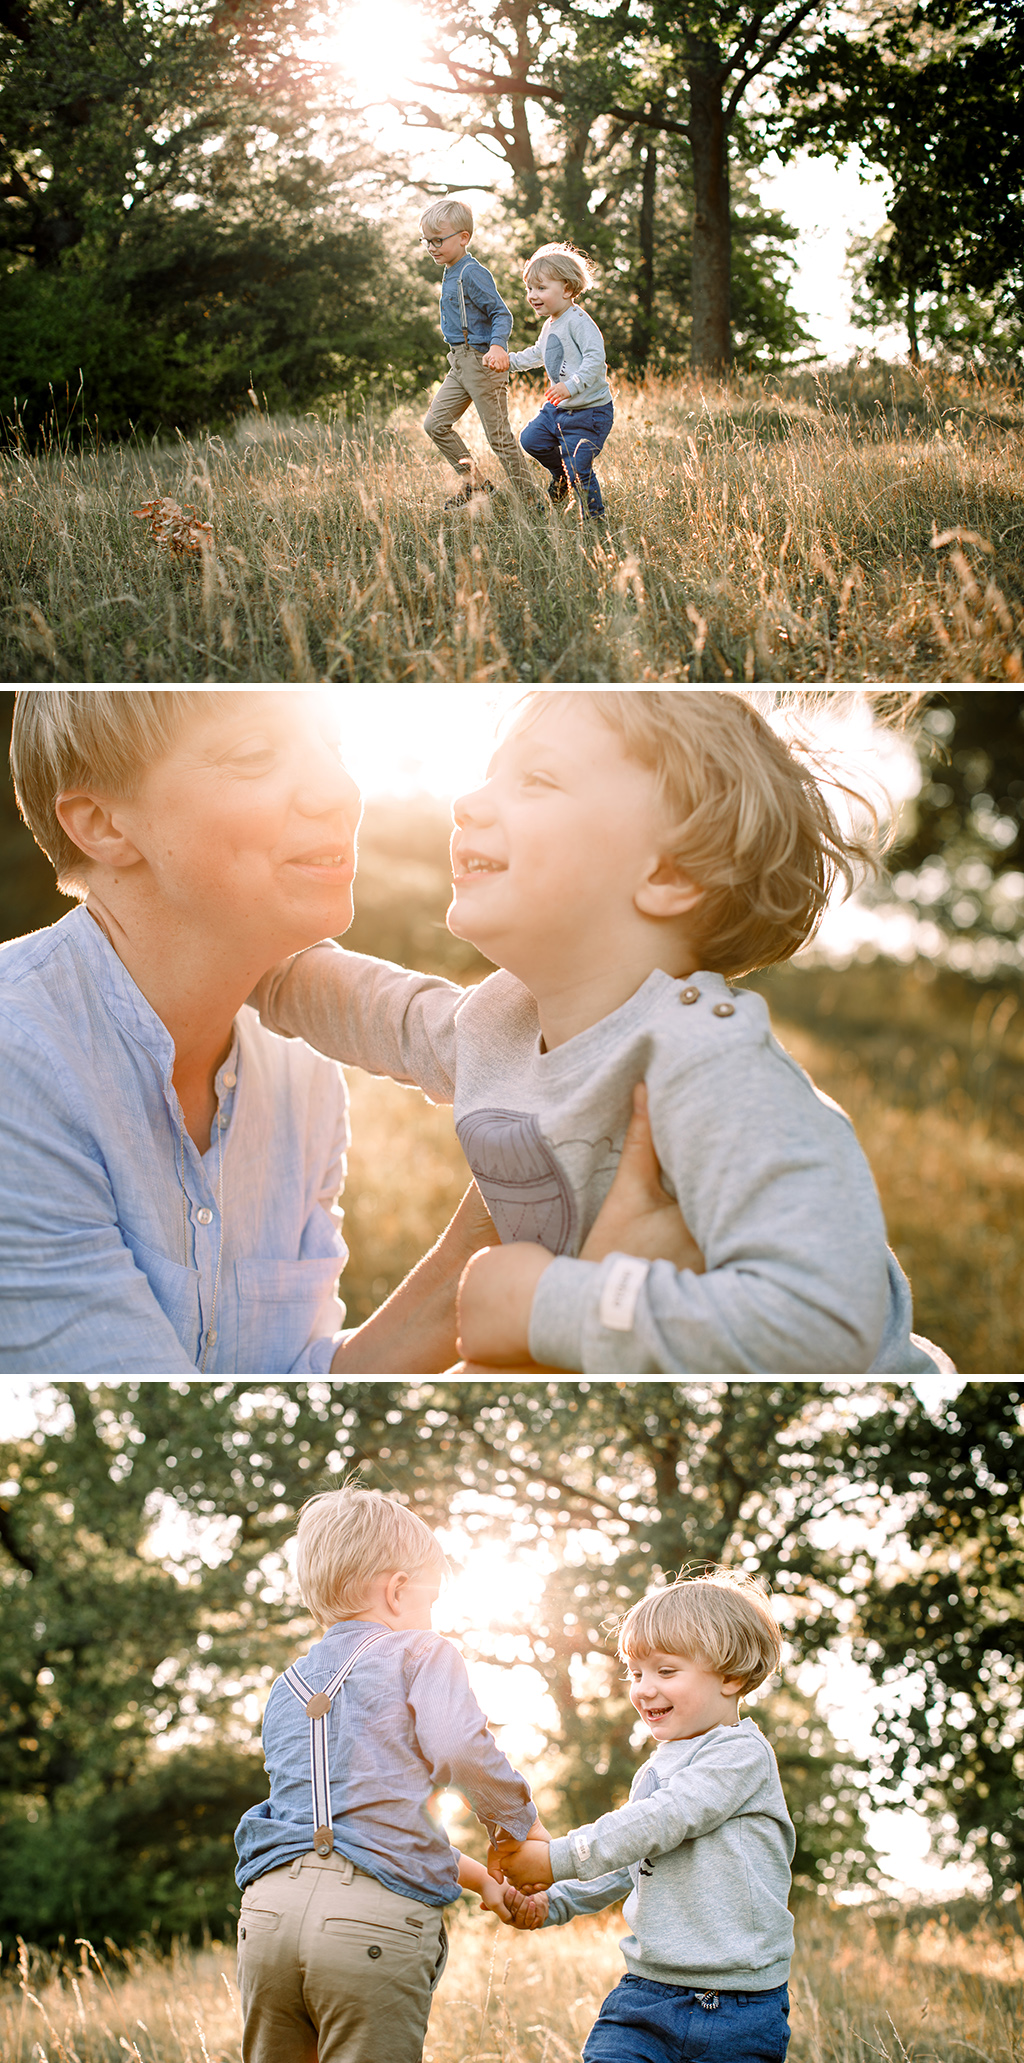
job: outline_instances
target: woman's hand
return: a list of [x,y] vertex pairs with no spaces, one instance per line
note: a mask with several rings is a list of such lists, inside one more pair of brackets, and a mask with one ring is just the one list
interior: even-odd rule
[[634,1089],[632,1114],[614,1180],[579,1257],[584,1260],[599,1261],[611,1252],[670,1261],[677,1270],[689,1269],[696,1274],[705,1272],[704,1256],[691,1235],[676,1201],[665,1191],[650,1129],[646,1086],[642,1082]]

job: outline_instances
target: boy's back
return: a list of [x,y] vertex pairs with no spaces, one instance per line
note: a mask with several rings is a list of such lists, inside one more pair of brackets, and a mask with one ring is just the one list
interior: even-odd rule
[[[378,1634],[337,1695],[329,1724],[335,1850],[390,1890],[441,1908],[459,1896],[456,1857],[442,1826],[427,1810],[434,1792],[453,1786],[470,1797],[479,1816],[503,1825],[503,1813],[524,1810],[529,1793],[485,1729],[460,1656],[450,1642],[434,1632],[378,1629],[359,1619],[334,1625],[296,1666],[312,1691],[320,1693],[371,1633]],[[273,1686],[264,1716],[263,1742],[271,1796],[244,1814],[236,1834],[239,1887],[309,1852],[311,1845],[310,1729],[305,1712],[282,1676]]]

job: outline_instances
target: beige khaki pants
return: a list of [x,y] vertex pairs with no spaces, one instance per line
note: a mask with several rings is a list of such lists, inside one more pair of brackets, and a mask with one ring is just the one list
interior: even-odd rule
[[422,427],[465,482],[474,483],[473,463],[469,449],[453,426],[471,405],[475,406],[489,444],[515,487],[537,499],[536,476],[514,437],[508,418],[507,405],[508,374],[484,367],[480,354],[463,345],[449,349],[450,371],[432,401]]
[[244,2016],[242,2063],[384,2063],[420,2063],[432,1995],[448,1951],[441,1910],[391,1892],[336,1853],[325,1859],[311,1853],[258,1877],[243,1893],[238,1928],[238,1979]]

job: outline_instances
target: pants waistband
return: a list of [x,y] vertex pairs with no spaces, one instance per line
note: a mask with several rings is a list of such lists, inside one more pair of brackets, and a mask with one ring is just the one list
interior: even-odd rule
[[324,1857],[310,1851],[264,1874],[268,1876],[287,1873],[291,1877],[297,1876],[305,1869],[327,1870],[339,1875],[344,1883],[351,1882],[354,1876],[369,1876],[367,1872],[359,1869],[348,1857],[336,1852]]

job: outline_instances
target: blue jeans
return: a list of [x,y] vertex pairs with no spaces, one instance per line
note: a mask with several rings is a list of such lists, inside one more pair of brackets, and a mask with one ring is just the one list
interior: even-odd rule
[[545,402],[540,412],[521,432],[519,441],[525,451],[549,471],[556,487],[566,480],[586,502],[590,516],[603,516],[604,506],[599,482],[593,470],[593,459],[603,446],[611,430],[614,416],[613,404],[609,402],[591,407],[570,408]]
[[784,2063],[789,2037],[787,1987],[759,1992],[723,1992],[702,1995],[719,2001],[710,2011],[700,2004],[700,1994],[693,1990],[627,1975],[605,2001],[583,2049],[584,2063],[692,2063]]

